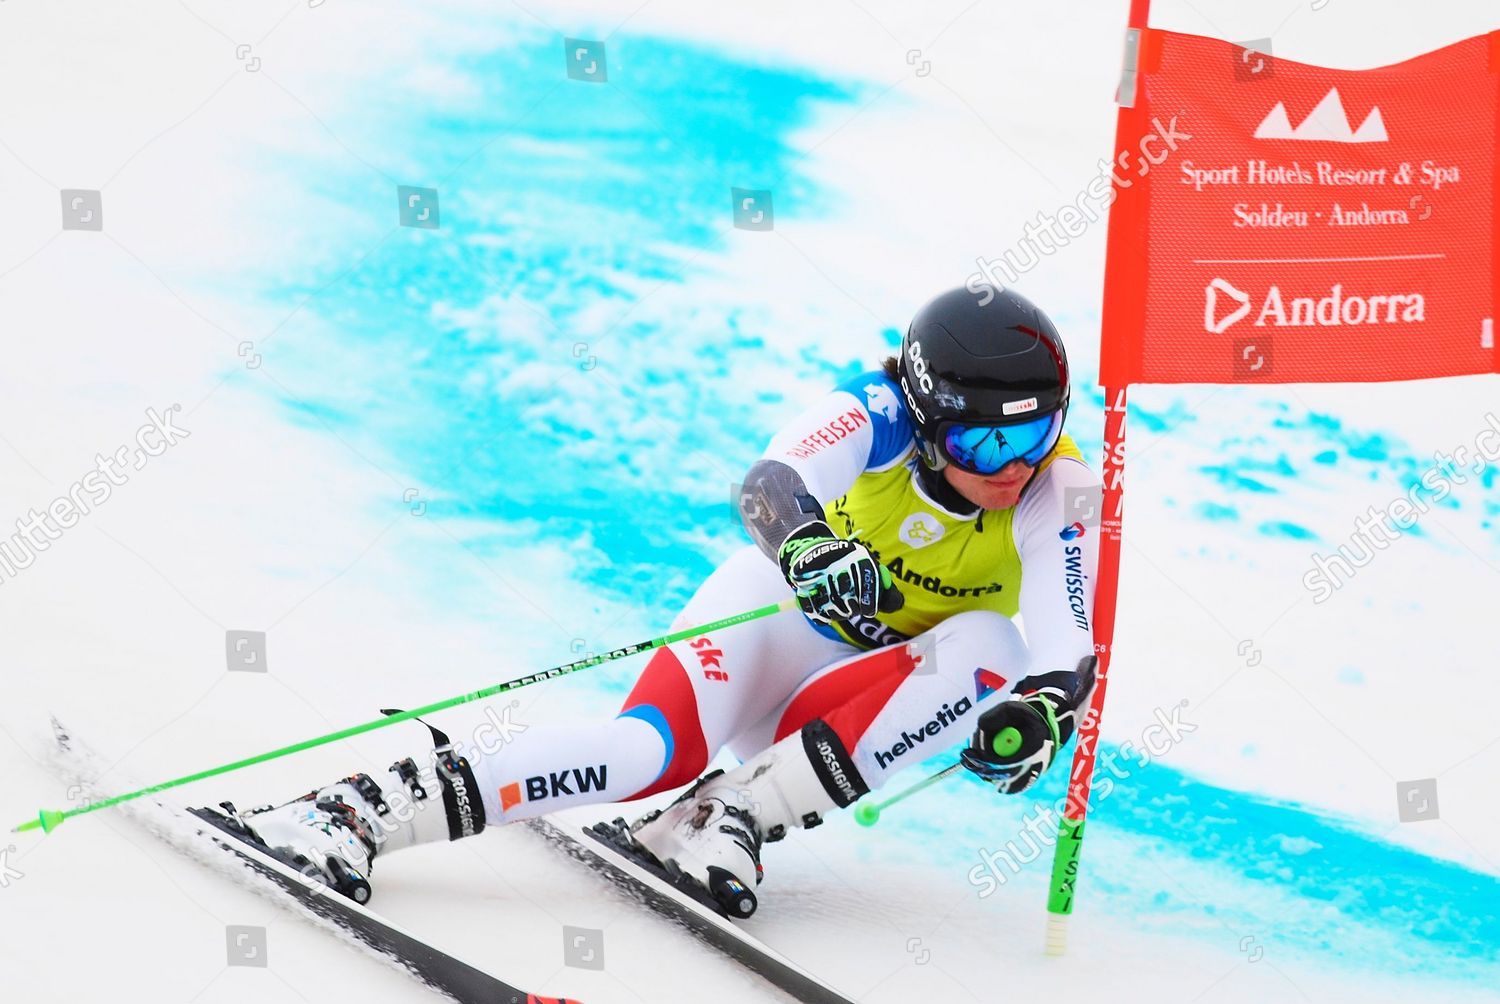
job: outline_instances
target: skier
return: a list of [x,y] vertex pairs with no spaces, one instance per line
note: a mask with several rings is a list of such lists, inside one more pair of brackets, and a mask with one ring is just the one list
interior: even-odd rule
[[[436,751],[349,777],[288,803],[233,816],[247,832],[332,886],[363,901],[373,858],[413,844],[461,837],[573,805],[636,799],[692,784],[677,801],[618,834],[631,852],[697,884],[731,915],[754,912],[763,845],[853,803],[901,771],[969,735],[961,762],[1004,794],[1026,791],[1068,742],[1092,690],[1094,539],[1075,515],[1100,484],[1063,428],[1069,401],[1069,370],[1061,337],[1048,317],[1026,298],[1007,289],[983,300],[956,288],[919,309],[894,358],[839,387],[784,427],[745,476],[738,503],[753,542],[711,573],[673,623],[676,630],[781,600],[791,588],[800,607],[657,650],[614,720],[529,727],[494,754],[480,755],[433,729]],[[743,761],[731,771],[699,776],[722,747]]]

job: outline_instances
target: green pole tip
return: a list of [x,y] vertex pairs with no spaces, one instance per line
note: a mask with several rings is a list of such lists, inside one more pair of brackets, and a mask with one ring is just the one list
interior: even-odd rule
[[992,744],[993,749],[996,754],[1002,756],[1011,756],[1021,747],[1023,739],[1019,730],[1012,726],[1006,726],[995,737]]
[[22,823],[11,829],[11,833],[23,833],[42,828],[42,823],[40,818],[31,819]]
[[44,833],[48,833],[62,825],[66,818],[63,812],[43,809],[39,812],[36,826],[40,827]]
[[880,815],[880,808],[876,803],[868,802],[857,806],[854,813],[855,821],[862,826],[869,827],[875,825]]

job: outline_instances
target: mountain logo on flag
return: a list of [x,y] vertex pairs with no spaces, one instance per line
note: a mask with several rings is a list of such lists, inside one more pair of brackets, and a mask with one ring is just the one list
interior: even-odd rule
[[[1214,278],[1205,289],[1205,329],[1212,334],[1221,334],[1233,325],[1247,316],[1250,310],[1250,295],[1236,288],[1221,278]],[[1219,317],[1219,293],[1221,293],[1238,305],[1223,317]]]
[[1254,135],[1258,139],[1265,139],[1351,143],[1373,143],[1390,141],[1379,106],[1373,107],[1357,130],[1353,127],[1338,91],[1334,87],[1298,126],[1293,127],[1284,103],[1278,102],[1258,127]]

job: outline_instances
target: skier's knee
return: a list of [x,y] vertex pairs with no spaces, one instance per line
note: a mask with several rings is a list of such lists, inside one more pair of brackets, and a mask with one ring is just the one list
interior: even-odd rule
[[1025,660],[1026,644],[1014,622],[1002,614],[987,610],[969,610],[954,614],[932,629],[930,634],[936,647],[936,672],[943,672],[944,654],[952,662],[964,668],[964,672],[972,672],[975,667],[985,667],[1002,671],[1021,668]]

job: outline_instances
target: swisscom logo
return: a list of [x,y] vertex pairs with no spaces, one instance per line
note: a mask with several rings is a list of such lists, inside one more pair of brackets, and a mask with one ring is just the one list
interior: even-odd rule
[[1205,287],[1204,327],[1210,333],[1220,335],[1255,312],[1254,327],[1329,327],[1423,323],[1425,319],[1425,297],[1420,293],[1384,293],[1368,295],[1353,292],[1336,283],[1324,293],[1303,296],[1284,294],[1279,285],[1271,285],[1260,298],[1238,288],[1225,279],[1216,277]]
[[1059,532],[1059,538],[1065,541],[1069,541],[1086,535],[1086,528],[1083,523],[1076,521]]

